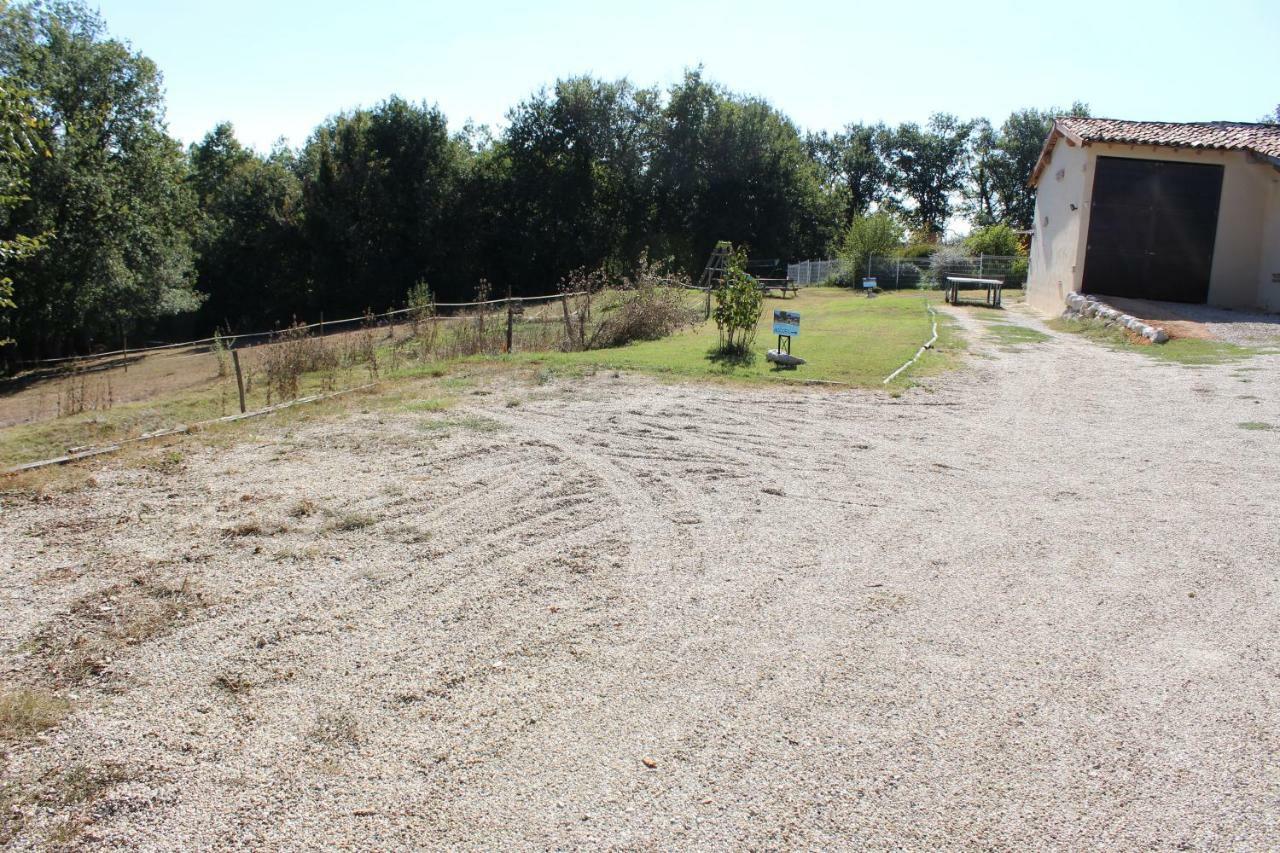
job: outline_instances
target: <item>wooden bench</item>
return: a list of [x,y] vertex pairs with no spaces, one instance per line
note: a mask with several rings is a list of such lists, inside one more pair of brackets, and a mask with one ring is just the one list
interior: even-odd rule
[[788,293],[798,293],[798,287],[788,279],[756,279],[761,289],[766,295],[771,291],[778,291],[783,298],[787,297]]
[[995,308],[1001,307],[1001,291],[1003,284],[1002,279],[993,279],[947,276],[945,296],[946,302],[953,305],[959,304],[959,293],[961,285],[980,285],[986,289],[985,305]]

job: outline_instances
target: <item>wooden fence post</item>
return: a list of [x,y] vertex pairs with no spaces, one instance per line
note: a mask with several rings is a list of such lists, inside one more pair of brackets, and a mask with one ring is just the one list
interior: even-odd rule
[[571,349],[573,345],[573,339],[569,311],[567,301],[568,293],[563,293],[561,298],[565,330],[566,342]]
[[506,306],[507,310],[506,327],[506,347],[505,351],[509,354],[512,350],[513,336],[513,308],[511,288],[508,284],[507,291]]
[[240,362],[237,350],[233,349],[231,353],[236,376],[239,398],[239,407],[242,414],[246,412],[246,407],[244,386]]

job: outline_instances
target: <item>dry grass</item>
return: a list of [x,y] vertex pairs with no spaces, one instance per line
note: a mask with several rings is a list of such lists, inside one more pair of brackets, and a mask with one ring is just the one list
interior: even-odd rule
[[21,687],[0,693],[0,740],[7,741],[21,740],[58,725],[69,712],[70,706],[66,700],[51,692],[36,688]]
[[144,578],[137,577],[85,596],[75,602],[67,615],[53,620],[37,633],[33,641],[37,657],[43,664],[43,673],[59,685],[80,683],[105,673],[113,660],[123,649],[163,634],[205,604],[202,594],[192,588],[187,581],[175,587]]

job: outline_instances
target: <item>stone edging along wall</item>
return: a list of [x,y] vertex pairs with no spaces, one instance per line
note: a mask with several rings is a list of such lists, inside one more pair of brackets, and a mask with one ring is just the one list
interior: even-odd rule
[[1137,318],[1119,311],[1091,296],[1073,292],[1067,295],[1064,316],[1069,318],[1102,323],[1104,325],[1117,325],[1127,329],[1155,343],[1165,343],[1170,337],[1164,329],[1149,324]]

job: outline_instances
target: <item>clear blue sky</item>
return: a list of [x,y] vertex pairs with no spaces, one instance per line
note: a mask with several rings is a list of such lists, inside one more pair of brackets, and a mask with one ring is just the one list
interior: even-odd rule
[[168,0],[100,0],[109,29],[157,62],[165,76],[170,130],[186,142],[197,140],[219,120],[232,120],[242,140],[264,150],[279,136],[299,146],[318,122],[341,109],[373,104],[391,94],[439,104],[455,129],[469,118],[500,127],[507,108],[558,77],[582,73],[668,86],[688,67],[703,63],[709,76],[737,91],[764,96],[803,127],[835,129],[851,121],[923,121],[934,110],[1001,120],[1014,108],[1064,106],[1077,99],[1089,103],[1095,115],[1152,120],[1254,120],[1280,102],[1280,0],[1220,0],[1210,3],[1077,0],[1073,2],[801,2],[634,2],[617,9],[607,2],[482,0],[470,2],[243,0],[197,3]]

